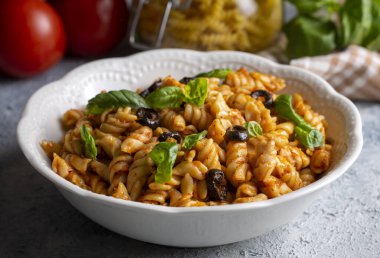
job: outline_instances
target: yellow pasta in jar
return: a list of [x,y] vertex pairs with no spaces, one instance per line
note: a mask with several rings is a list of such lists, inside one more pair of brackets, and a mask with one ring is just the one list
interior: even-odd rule
[[[204,50],[229,49],[254,52],[263,49],[272,43],[282,25],[282,2],[279,0],[270,1],[252,0],[241,1],[221,0],[192,0],[189,8],[172,8],[169,15],[162,44],[165,47],[180,47]],[[153,43],[158,32],[160,23],[165,7],[166,1],[151,1],[143,9],[137,30],[143,41],[149,42]]]

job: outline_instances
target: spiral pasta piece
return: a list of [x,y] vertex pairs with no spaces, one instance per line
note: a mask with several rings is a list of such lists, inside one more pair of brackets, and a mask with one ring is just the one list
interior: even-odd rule
[[181,115],[176,113],[175,111],[167,109],[165,109],[160,112],[161,117],[161,124],[165,127],[172,131],[176,131],[180,132],[184,130],[186,127],[186,122],[183,116]]
[[323,172],[327,171],[330,165],[331,155],[329,150],[321,149],[314,151],[314,152],[311,158],[310,165],[310,167],[311,171],[317,174],[323,173]]
[[62,156],[75,170],[82,174],[85,174],[88,168],[91,161],[91,159],[85,158],[83,158],[77,155],[68,153],[64,153]]
[[276,167],[277,162],[276,161],[276,156],[277,152],[275,148],[275,144],[274,141],[269,141],[267,145],[264,148],[261,155],[258,158],[256,162],[254,170],[253,170],[255,178],[260,181],[264,181],[265,179],[270,177]]
[[112,192],[112,196],[116,198],[126,200],[130,200],[130,197],[128,192],[124,183],[120,182],[119,182],[116,189]]
[[183,116],[186,122],[190,123],[195,126],[198,131],[201,131],[207,129],[211,123],[213,118],[212,117],[204,108],[197,107],[196,105],[190,104],[186,104],[185,107]]
[[107,185],[105,181],[103,181],[101,177],[97,175],[93,174],[87,174],[85,177],[85,179],[88,185],[90,186],[92,191],[99,194],[106,195],[107,193]]
[[64,178],[74,184],[84,189],[88,189],[88,188],[83,179],[79,174],[75,172],[73,168],[62,158],[56,154],[54,152],[53,157],[52,168],[54,172],[55,172],[60,176]]
[[153,135],[152,129],[146,126],[143,126],[133,132],[122,142],[121,147],[121,151],[130,154],[134,153],[144,148],[145,143],[148,143],[151,139]]
[[132,200],[137,200],[142,193],[142,189],[146,181],[148,176],[152,173],[153,169],[153,161],[147,155],[154,146],[150,146],[149,148],[141,150],[135,154],[134,159],[129,169],[127,180],[127,189],[129,193]]
[[267,195],[260,193],[260,194],[250,197],[242,197],[236,198],[233,202],[234,204],[241,203],[247,203],[254,202],[263,201],[268,199]]
[[314,182],[315,182],[316,178],[314,173],[312,172],[310,168],[306,168],[300,171],[300,177],[304,186],[306,186]]
[[226,150],[227,148],[227,155],[226,166],[227,164],[226,175],[227,179],[235,186],[237,186],[246,181],[250,180],[252,176],[248,162],[247,149],[247,143],[243,142],[234,142],[232,141],[227,144]]
[[245,107],[245,117],[247,121],[255,121],[260,124],[263,130],[263,132],[268,132],[272,131],[276,129],[276,119],[270,116],[270,110],[266,109],[262,102],[258,100],[252,99],[253,100],[249,101]]
[[200,161],[183,161],[176,165],[173,169],[173,175],[184,176],[187,174],[189,174],[194,178],[198,180],[203,180],[205,177],[206,172],[208,171],[208,167]]
[[119,183],[121,183],[125,184],[127,180],[127,175],[129,171],[129,168],[133,160],[132,156],[127,154],[123,154],[113,158],[108,167],[110,180],[110,185],[109,192],[113,192],[118,186],[119,188]]
[[61,121],[64,128],[66,129],[70,129],[75,127],[76,123],[84,118],[85,114],[82,110],[74,109],[69,109],[69,110],[65,112]]
[[288,145],[284,147],[282,147],[279,151],[279,155],[286,159],[290,164],[294,166],[297,171],[299,171],[303,168],[307,167],[310,163],[310,159],[300,148],[293,146]]
[[223,119],[216,118],[218,119],[214,119],[210,126],[208,128],[208,136],[213,139],[216,143],[220,144],[224,141],[225,135],[226,132],[228,128],[232,127],[232,124],[229,120]]
[[286,183],[289,188],[293,190],[296,190],[302,187],[303,187],[303,183],[297,171],[285,158],[281,156],[277,156],[277,158],[276,171],[280,179],[285,183]]
[[288,186],[288,185],[281,180],[273,176],[269,176],[269,177],[260,182],[260,189],[264,194],[270,198],[274,198],[288,193],[292,191]]
[[198,141],[195,147],[195,148],[197,152],[197,159],[203,163],[208,169],[220,169],[221,167],[221,163],[220,165],[218,150],[212,139],[206,139],[206,138],[199,141]]
[[61,144],[53,142],[54,141],[48,141],[44,140],[40,142],[42,143],[40,144],[46,155],[52,160],[53,158],[53,154],[55,153],[59,155],[61,154],[62,147]]
[[111,134],[115,135],[119,135],[127,131],[128,127],[129,129],[133,123],[137,118],[136,116],[131,113],[132,112],[130,107],[125,107],[127,108],[118,108],[115,113],[114,110],[110,109],[103,112],[100,117],[101,124],[99,128],[102,132]]

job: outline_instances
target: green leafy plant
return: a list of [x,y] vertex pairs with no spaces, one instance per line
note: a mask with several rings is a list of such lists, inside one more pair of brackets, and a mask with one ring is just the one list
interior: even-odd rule
[[299,15],[284,26],[284,31],[288,39],[287,54],[290,59],[306,56],[312,56],[328,54],[336,50],[343,49],[351,44],[355,44],[360,45],[374,51],[380,51],[380,0],[347,0],[342,4],[336,0],[315,0],[311,1],[301,0],[287,0],[297,8]]
[[146,102],[153,108],[161,109],[168,108],[176,108],[180,106],[183,102],[188,103],[194,104],[199,106],[203,105],[207,96],[207,90],[208,86],[207,79],[203,78],[197,78],[190,81],[185,87],[184,92],[181,88],[174,86],[166,87],[158,89],[154,91],[146,97]]
[[158,89],[154,91],[150,94],[147,96],[146,101],[152,108],[162,109],[167,108],[176,108],[180,106],[183,102],[185,98],[185,97],[181,88],[174,86],[170,86],[172,87],[166,87]]
[[299,16],[293,20],[284,27],[284,31],[288,38],[287,54],[290,59],[306,56],[322,55],[330,53],[336,49],[336,29],[334,23],[328,20],[322,21],[320,19],[309,16]]
[[161,142],[157,144],[149,154],[149,156],[157,166],[157,170],[155,176],[155,182],[160,183],[164,183],[168,181],[172,178],[172,170],[177,157],[178,149],[178,144],[173,142]]
[[89,114],[100,114],[107,109],[111,108],[120,107],[127,107],[136,108],[143,107],[147,108],[150,106],[146,103],[145,99],[136,93],[128,90],[121,90],[117,91],[110,91],[106,93],[101,93],[97,95],[93,98],[89,100],[86,108]]
[[97,149],[96,147],[94,138],[92,137],[88,128],[84,125],[82,125],[80,129],[81,138],[82,142],[82,146],[84,151],[84,155],[89,158],[96,160],[97,154]]
[[202,77],[210,78],[215,77],[221,79],[225,79],[228,74],[234,70],[227,68],[224,69],[217,69],[204,73],[199,74],[196,76],[197,78]]
[[182,144],[182,148],[186,150],[192,149],[196,144],[198,141],[206,137],[206,136],[208,132],[205,130],[201,132],[196,134],[192,134],[185,137],[183,142]]
[[207,85],[208,87],[207,79],[203,78],[198,78],[191,81],[185,86],[185,90],[184,94],[185,98],[184,97],[185,102],[197,105],[199,106],[204,104],[205,100],[207,96]]
[[262,128],[261,128],[260,124],[255,121],[245,122],[244,126],[246,129],[248,133],[249,137],[256,137],[263,134]]
[[276,112],[281,118],[292,121],[296,124],[295,132],[295,136],[305,147],[310,148],[320,147],[323,143],[323,136],[320,131],[319,131],[310,125],[300,116],[295,112],[292,106],[292,96],[288,94],[282,94],[277,97],[275,101],[275,108]]

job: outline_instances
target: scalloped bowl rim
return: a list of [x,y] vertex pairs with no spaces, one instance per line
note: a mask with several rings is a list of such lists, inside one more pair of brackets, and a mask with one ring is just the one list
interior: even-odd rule
[[[362,127],[361,118],[359,112],[353,103],[344,96],[336,92],[332,86],[320,77],[306,70],[288,65],[283,65],[253,54],[236,51],[219,51],[201,52],[192,50],[176,49],[160,49],[147,51],[120,58],[107,58],[87,63],[76,68],[69,72],[62,78],[46,85],[37,90],[29,99],[17,128],[17,136],[19,144],[24,154],[28,160],[37,171],[57,186],[76,194],[89,199],[100,202],[104,205],[134,207],[132,208],[148,210],[161,213],[197,213],[227,211],[239,211],[257,209],[272,206],[291,201],[318,190],[333,182],[349,169],[359,155],[363,146]],[[340,99],[349,107],[352,114],[354,114],[355,124],[350,136],[354,144],[347,145],[347,150],[345,156],[348,155],[348,159],[335,168],[328,174],[311,184],[307,186],[282,196],[260,202],[237,204],[219,206],[185,207],[170,207],[154,205],[131,201],[127,201],[94,193],[83,189],[75,185],[56,174],[53,170],[43,167],[30,152],[24,141],[24,137],[27,137],[28,124],[32,123],[33,108],[38,105],[39,95],[47,89],[54,88],[77,77],[81,76],[82,72],[97,66],[109,61],[120,61],[126,59],[135,59],[144,56],[148,56],[154,52],[186,52],[192,55],[222,55],[229,54],[249,56],[249,58],[256,59],[265,64],[282,70],[286,72],[294,71],[300,73],[302,73],[321,85],[331,97]]]

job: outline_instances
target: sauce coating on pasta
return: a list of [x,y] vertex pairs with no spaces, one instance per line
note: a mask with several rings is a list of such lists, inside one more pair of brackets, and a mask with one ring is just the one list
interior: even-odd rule
[[[126,91],[114,92],[111,99],[106,91],[88,102],[92,103],[85,110],[71,109],[64,113],[61,120],[65,133],[60,142],[42,141],[41,146],[52,161],[52,170],[60,176],[81,188],[123,200],[175,207],[209,206],[262,201],[289,193],[312,183],[328,170],[331,162],[331,145],[326,142],[327,123],[324,116],[313,110],[300,94],[289,96],[291,101],[289,109],[295,113],[297,120],[287,119],[284,115],[280,115],[274,104],[263,103],[267,100],[250,94],[258,90],[263,91],[275,101],[279,96],[277,92],[285,88],[285,81],[272,75],[248,71],[242,68],[236,71],[227,69],[224,76],[212,77],[212,73],[208,73],[208,77],[193,77],[187,85],[170,76],[161,79],[159,87],[148,95],[141,96],[137,93]],[[151,93],[158,97],[152,100]],[[317,137],[311,139],[301,137]],[[307,146],[309,142],[313,147]]]

